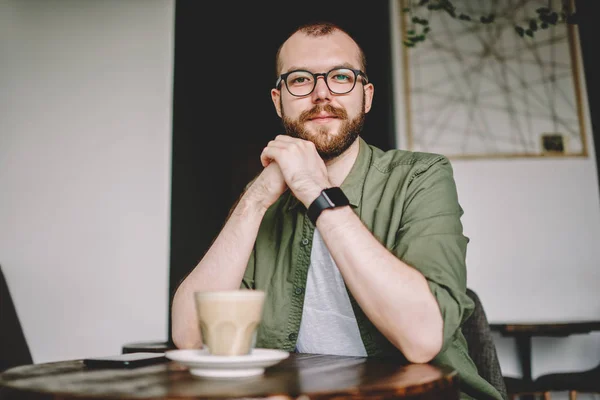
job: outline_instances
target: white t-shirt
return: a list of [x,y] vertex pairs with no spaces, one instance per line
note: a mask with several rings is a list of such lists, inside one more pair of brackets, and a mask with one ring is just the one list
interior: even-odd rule
[[296,350],[301,353],[324,354],[355,356],[363,356],[367,355],[358,327],[344,281],[319,232],[315,228],[311,254],[311,260],[308,272],[303,310]]

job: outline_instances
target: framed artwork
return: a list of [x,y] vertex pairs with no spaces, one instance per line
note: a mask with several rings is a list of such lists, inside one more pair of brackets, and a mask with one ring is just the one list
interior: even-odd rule
[[[403,122],[399,143],[407,150],[439,153],[451,158],[542,157],[588,156],[586,141],[581,64],[576,24],[559,23],[536,29],[534,37],[518,35],[516,26],[529,27],[539,9],[548,5],[548,0],[452,0],[453,4],[464,18],[452,17],[445,11],[429,11],[425,8],[428,30],[425,39],[410,47],[404,44],[410,36],[423,27],[410,11],[419,0],[397,0],[396,15],[398,40],[394,42],[400,49],[401,72],[396,78],[402,81],[401,100]],[[471,16],[494,16],[491,24],[467,19]]]

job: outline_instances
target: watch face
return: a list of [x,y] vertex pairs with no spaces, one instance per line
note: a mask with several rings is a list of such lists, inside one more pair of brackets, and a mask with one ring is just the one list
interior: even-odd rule
[[324,189],[308,208],[307,213],[310,220],[316,225],[316,221],[322,211],[326,209],[345,206],[350,204],[348,199],[339,187],[334,187],[332,188]]
[[340,187],[334,187],[323,190],[323,195],[327,196],[331,206],[334,207],[344,206],[350,204],[348,199],[343,192]]

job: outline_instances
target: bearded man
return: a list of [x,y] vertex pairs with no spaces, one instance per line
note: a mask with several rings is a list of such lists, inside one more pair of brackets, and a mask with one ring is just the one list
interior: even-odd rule
[[452,168],[447,158],[441,155],[395,150],[385,152],[366,143],[360,136],[365,118],[372,106],[374,87],[367,78],[365,57],[361,48],[347,32],[329,22],[301,26],[284,41],[276,55],[277,80],[270,97],[287,133],[269,142],[261,153],[262,172],[248,185],[236,204],[223,228],[203,258],[177,289],[172,306],[172,338],[178,348],[200,348],[202,344],[193,299],[193,292],[243,288],[264,290],[266,294],[263,318],[257,333],[256,346],[306,353],[364,356],[395,356],[407,362],[449,365],[458,371],[461,381],[462,398],[501,399],[501,395],[479,375],[467,351],[467,345],[460,328],[475,306],[466,293],[466,250],[468,238],[464,236],[460,219],[463,213],[458,201]]

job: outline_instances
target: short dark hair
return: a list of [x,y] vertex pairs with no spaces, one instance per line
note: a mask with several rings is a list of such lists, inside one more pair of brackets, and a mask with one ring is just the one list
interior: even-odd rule
[[280,54],[283,46],[286,41],[297,32],[301,32],[308,36],[318,37],[330,35],[336,32],[336,31],[344,33],[350,37],[357,45],[359,51],[360,67],[361,70],[366,73],[366,55],[361,47],[348,31],[333,23],[329,22],[312,22],[300,26],[288,35],[284,42],[279,47],[276,54],[276,60],[275,68],[276,76],[279,76],[281,69]]

